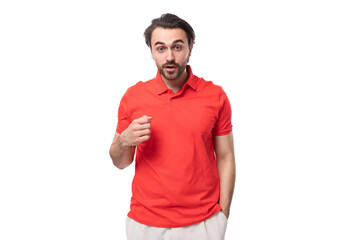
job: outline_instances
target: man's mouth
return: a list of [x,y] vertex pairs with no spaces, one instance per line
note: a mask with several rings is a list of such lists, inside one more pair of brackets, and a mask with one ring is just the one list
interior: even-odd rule
[[169,65],[165,66],[165,69],[169,72],[174,72],[176,70],[176,66],[174,65]]
[[165,68],[170,69],[175,69],[177,67],[173,65],[167,65],[169,66],[165,66]]

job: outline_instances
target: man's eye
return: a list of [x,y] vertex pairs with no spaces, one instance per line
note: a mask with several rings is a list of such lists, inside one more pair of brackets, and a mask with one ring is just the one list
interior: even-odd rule
[[160,52],[162,52],[166,49],[163,47],[159,47],[158,50]]
[[175,46],[175,50],[181,50],[181,46],[177,45]]

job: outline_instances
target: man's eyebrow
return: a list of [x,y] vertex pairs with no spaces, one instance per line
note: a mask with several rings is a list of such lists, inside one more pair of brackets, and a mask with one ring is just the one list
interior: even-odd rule
[[157,41],[154,45],[155,46],[159,44],[160,45],[164,45],[164,43],[162,42]]
[[172,43],[177,43],[181,42],[184,43],[184,41],[180,39],[176,40]]

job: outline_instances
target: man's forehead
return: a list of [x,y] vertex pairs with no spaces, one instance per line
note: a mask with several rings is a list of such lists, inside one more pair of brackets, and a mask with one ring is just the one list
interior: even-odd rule
[[180,28],[168,28],[156,27],[152,33],[151,40],[152,45],[153,45],[157,42],[161,42],[166,44],[170,44],[174,42],[174,41],[181,40],[185,43],[187,43],[187,36],[184,30]]

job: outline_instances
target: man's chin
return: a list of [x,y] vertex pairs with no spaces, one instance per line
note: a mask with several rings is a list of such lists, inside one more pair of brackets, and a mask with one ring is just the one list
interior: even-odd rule
[[178,78],[179,76],[178,72],[176,71],[170,73],[165,70],[163,72],[164,77],[168,80],[174,80]]

